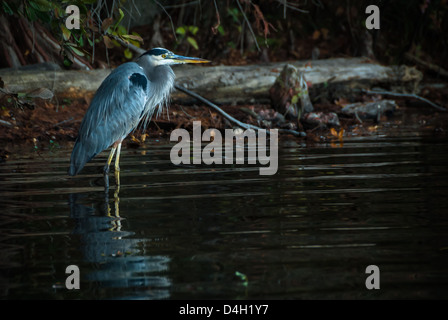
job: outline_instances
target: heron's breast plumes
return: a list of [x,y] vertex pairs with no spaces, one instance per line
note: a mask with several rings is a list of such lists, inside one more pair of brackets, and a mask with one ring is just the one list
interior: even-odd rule
[[152,70],[151,74],[148,74],[149,83],[147,93],[147,100],[142,117],[143,122],[143,129],[145,129],[147,125],[150,121],[154,114],[157,118],[163,110],[168,108],[171,93],[174,88],[175,75],[173,71],[170,66],[164,65],[156,67]]

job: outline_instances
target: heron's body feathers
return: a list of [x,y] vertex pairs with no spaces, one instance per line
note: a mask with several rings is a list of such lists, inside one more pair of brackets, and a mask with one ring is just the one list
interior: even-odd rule
[[[79,133],[72,152],[69,175],[77,175],[89,160],[115,143],[119,143],[141,123],[144,130],[154,114],[158,114],[168,101],[171,91],[174,87],[174,72],[169,66],[173,64],[210,62],[203,59],[179,56],[163,48],[155,48],[146,52],[138,58],[136,62],[128,62],[116,68],[103,82],[97,91],[88,109],[80,126]],[[119,146],[117,153],[118,160],[120,150]]]
[[137,63],[131,62],[122,65],[115,69],[103,82],[96,93],[85,115],[80,127],[78,136],[72,154],[69,175],[77,175],[84,165],[99,153],[107,148],[117,141],[125,138],[132,130],[136,128],[143,117],[150,118],[161,101],[155,101],[154,97],[150,97],[151,91],[151,83],[141,67]]

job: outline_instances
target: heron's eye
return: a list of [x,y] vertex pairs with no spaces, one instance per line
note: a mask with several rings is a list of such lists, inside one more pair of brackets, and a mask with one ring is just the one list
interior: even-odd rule
[[167,55],[166,54],[162,54],[161,58],[162,56],[162,58],[166,58]]

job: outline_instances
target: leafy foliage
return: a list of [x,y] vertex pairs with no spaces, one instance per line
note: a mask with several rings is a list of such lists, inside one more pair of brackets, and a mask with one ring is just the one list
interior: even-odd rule
[[[90,58],[93,60],[94,48],[101,40],[109,48],[121,45],[116,41],[111,39],[110,35],[118,37],[137,46],[144,41],[136,32],[130,34],[121,23],[125,14],[121,8],[124,1],[114,1],[115,6],[109,17],[101,17],[100,13],[104,14],[103,7],[107,0],[58,0],[54,1],[42,0],[17,0],[5,1],[3,0],[1,4],[3,12],[10,16],[20,16],[24,17],[31,22],[39,22],[49,28],[60,44],[64,58],[64,65],[69,66],[71,65],[75,56]],[[65,13],[67,5],[75,5],[79,8],[80,18],[80,29],[68,29],[65,22],[69,14]],[[132,59],[132,53],[128,50],[125,50],[125,58]]]

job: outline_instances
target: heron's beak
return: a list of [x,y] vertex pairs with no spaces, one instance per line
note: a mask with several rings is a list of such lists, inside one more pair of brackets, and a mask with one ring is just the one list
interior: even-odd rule
[[211,62],[211,61],[204,59],[192,57],[187,57],[178,55],[174,55],[166,58],[173,60],[176,63],[180,64],[191,63],[207,63]]

